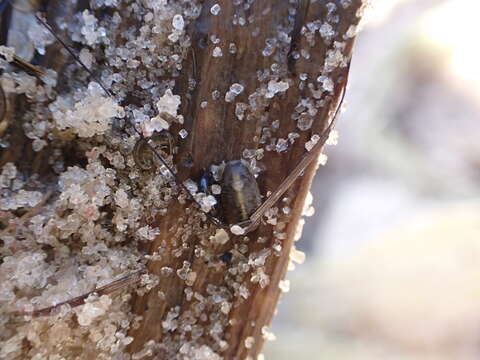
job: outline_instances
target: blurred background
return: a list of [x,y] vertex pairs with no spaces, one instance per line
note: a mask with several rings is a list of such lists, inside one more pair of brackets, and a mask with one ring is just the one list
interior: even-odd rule
[[478,41],[480,5],[479,0],[374,0],[365,25],[357,40],[353,58],[345,112],[340,116],[338,128],[341,137],[337,146],[327,148],[328,164],[319,170],[313,190],[315,214],[306,221],[303,238],[295,245],[307,254],[307,261],[286,276],[291,282],[289,294],[283,295],[272,329],[277,339],[267,343],[264,353],[267,359],[317,359],[340,360],[375,359],[467,360],[480,358],[480,108],[480,46]]

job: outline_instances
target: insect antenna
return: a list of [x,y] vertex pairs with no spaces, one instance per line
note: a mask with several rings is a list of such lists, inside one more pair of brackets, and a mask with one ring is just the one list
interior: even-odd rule
[[11,62],[11,64],[20,69],[31,75],[33,75],[39,78],[44,75],[45,75],[45,71],[39,67],[35,65],[34,65],[20,57],[16,55],[13,55],[13,59]]
[[73,51],[55,32],[48,23],[41,18],[38,14],[35,14],[35,18],[43,25],[68,52],[77,63],[82,66],[83,69],[98,83],[108,96],[113,97],[113,95],[106,87],[103,83],[100,78],[96,77]]
[[[227,227],[220,220],[208,213],[202,210],[202,205],[198,202],[194,196],[178,177],[173,169],[166,161],[156,150],[155,148],[146,141],[146,144],[160,162],[168,171],[174,179],[176,184],[182,188],[187,193],[189,197],[200,209],[206,216],[209,221],[216,226],[224,228]],[[77,63],[81,65],[84,70],[98,83],[108,96],[114,98],[113,92],[109,91],[99,78],[94,75],[92,71],[88,68],[74,52],[55,32],[51,26],[44,20],[36,14],[35,17],[59,42],[68,52]],[[144,135],[137,129],[134,123],[130,120],[130,125],[143,141],[145,139]]]
[[129,285],[132,285],[141,280],[141,276],[147,272],[146,267],[136,271],[111,282],[99,288],[79,296],[59,303],[54,305],[43,308],[30,311],[18,311],[14,312],[14,315],[20,315],[37,317],[50,315],[55,310],[64,305],[69,305],[72,307],[76,307],[85,304],[86,300],[90,295],[94,294],[98,296],[106,295],[114,292]]
[[344,81],[344,85],[342,90],[342,94],[333,113],[330,117],[329,123],[326,129],[322,133],[316,144],[312,148],[309,153],[305,154],[293,170],[282,182],[279,186],[257,209],[250,217],[248,221],[248,225],[242,230],[246,233],[255,229],[264,213],[277,202],[280,198],[313,161],[317,158],[325,142],[328,138],[331,131],[336,123],[335,121],[343,103],[346,91],[346,85],[348,81],[348,77],[350,65],[350,61],[346,67],[346,77]]

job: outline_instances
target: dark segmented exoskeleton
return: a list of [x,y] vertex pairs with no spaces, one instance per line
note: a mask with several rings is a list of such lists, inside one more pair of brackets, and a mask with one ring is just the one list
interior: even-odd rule
[[231,161],[226,164],[223,173],[222,182],[221,203],[225,220],[230,224],[238,224],[241,226],[245,221],[249,221],[250,217],[261,204],[261,197],[259,188],[257,182],[248,165],[241,160],[237,161]]

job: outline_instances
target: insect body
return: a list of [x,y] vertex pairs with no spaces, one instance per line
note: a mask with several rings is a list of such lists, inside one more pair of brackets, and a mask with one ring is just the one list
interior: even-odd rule
[[210,171],[205,171],[198,183],[199,190],[207,195],[211,195],[215,196],[219,193],[212,190],[212,186],[219,186],[221,193],[217,198],[218,202],[213,211],[215,217],[218,221],[220,226],[226,228],[235,225],[245,228],[251,224],[250,217],[258,208],[261,203],[261,196],[257,181],[251,171],[247,162],[243,160],[234,160],[226,163],[223,168],[222,179],[218,182]]
[[231,161],[226,164],[223,174],[222,182],[221,203],[225,220],[230,224],[241,224],[249,221],[249,218],[261,204],[261,197],[258,185],[256,180],[249,168],[243,161]]

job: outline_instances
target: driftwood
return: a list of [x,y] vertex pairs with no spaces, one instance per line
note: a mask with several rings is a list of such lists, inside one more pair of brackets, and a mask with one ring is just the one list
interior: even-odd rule
[[[176,139],[176,151],[172,156],[176,180],[199,179],[211,165],[246,158],[255,173],[264,200],[278,189],[296,169],[300,176],[270,209],[266,209],[257,229],[244,235],[235,235],[209,222],[206,216],[178,185],[172,182],[173,193],[181,198],[169,203],[166,212],[149,219],[149,225],[161,231],[148,246],[143,246],[144,253],[160,255],[146,265],[149,276],[158,280],[158,285],[148,292],[133,296],[131,303],[135,319],[127,333],[132,339],[126,350],[133,358],[184,359],[255,359],[260,353],[281,292],[280,286],[294,251],[294,242],[301,234],[300,222],[305,200],[318,165],[317,159],[332,127],[345,93],[353,44],[363,5],[363,0],[306,1],[266,0],[252,2],[222,0],[202,2],[201,14],[185,28],[192,45],[185,53],[180,72],[158,81],[175,83],[172,93],[180,96],[183,122],[173,122],[168,130]],[[7,125],[11,146],[1,153],[2,165],[10,161],[28,175],[37,174],[46,183],[55,176],[48,161],[51,149],[34,153],[19,121],[12,120],[27,107],[24,98],[7,95]],[[57,42],[51,45],[38,65],[60,71],[65,76],[81,72],[65,65],[73,62]],[[55,26],[55,18],[72,21],[78,6],[52,0],[47,10],[47,19],[60,36],[67,37],[67,31]],[[67,160],[80,165],[86,161],[81,148],[70,142],[72,134],[67,131],[59,135]],[[73,356],[90,359],[96,348],[81,350],[71,344]],[[121,285],[122,280],[96,291],[101,295],[108,294]],[[124,284],[130,284],[140,278],[145,270],[139,270]],[[72,307],[83,303],[86,297],[79,296],[69,303]],[[59,82],[58,92],[68,91],[68,82]],[[220,217],[231,209],[218,208],[216,216]],[[57,305],[35,315],[48,315]],[[135,133],[129,130],[126,122],[123,131],[133,137]],[[302,171],[297,167],[302,161],[308,166]],[[189,137],[177,136],[185,130]],[[132,25],[126,18],[124,28]],[[132,185],[134,194],[140,185]],[[64,320],[74,322],[74,317]]]
[[[287,153],[266,152],[262,161],[266,169],[259,178],[261,193],[273,192],[297,165],[305,152],[304,145],[314,133],[319,134],[328,126],[328,121],[340,102],[347,82],[348,66],[341,67],[330,73],[335,86],[334,93],[322,95],[325,105],[314,117],[312,129],[300,133],[291,117],[300,99],[312,97],[306,84],[311,83],[320,75],[329,50],[333,49],[333,41],[346,42],[343,52],[349,63],[354,37],[344,40],[345,35],[359,20],[356,14],[362,1],[354,1],[346,10],[342,6],[343,1],[334,1],[339,22],[332,25],[336,34],[328,46],[316,34],[314,47],[309,46],[301,29],[314,20],[326,23],[329,9],[324,2],[299,1],[291,48],[282,48],[277,61],[261,54],[267,38],[274,37],[275,31],[288,18],[289,2],[267,1],[255,2],[245,15],[257,19],[243,26],[232,26],[232,20],[236,11],[231,1],[220,1],[221,16],[212,16],[209,10],[213,3],[206,3],[199,19],[190,28],[194,54],[185,67],[191,71],[177,86],[175,93],[186,94],[186,127],[191,135],[177,158],[192,156],[194,167],[182,170],[181,177],[198,177],[202,170],[212,164],[241,158],[244,149],[258,147],[262,122],[281,121],[275,137],[287,138],[289,133],[298,132],[300,136]],[[264,288],[249,281],[250,273],[246,274],[244,283],[250,295],[246,298],[233,299],[232,311],[226,316],[216,316],[220,311],[219,307],[206,310],[206,316],[212,316],[221,325],[228,348],[221,354],[226,359],[244,359],[248,356],[254,358],[261,351],[265,336],[261,329],[270,324],[280,295],[279,282],[284,279],[305,200],[318,164],[312,164],[285,195],[290,201],[291,213],[279,216],[278,222],[285,222],[284,238],[277,238],[271,225],[261,225],[257,231],[249,235],[247,256],[279,244],[281,249],[266,259],[265,272],[269,277],[269,284]],[[164,319],[169,310],[176,306],[180,306],[180,314],[191,310],[196,302],[185,300],[185,282],[177,278],[161,282],[157,289],[166,295],[160,302],[156,291],[134,299],[134,311],[144,317],[139,329],[131,331],[135,339],[130,348],[133,354],[138,351],[151,339],[161,343],[164,333],[160,319]],[[224,95],[232,83],[241,83],[246,89],[234,100],[248,103],[248,96],[261,85],[256,75],[259,70],[270,69],[274,61],[282,69],[280,73],[291,81],[288,91],[284,94],[258,106],[248,119],[240,121],[235,118],[235,104],[211,100],[213,91],[218,90]],[[219,272],[194,255],[201,237],[194,233],[184,240],[188,250],[179,258],[169,258],[149,265],[149,272],[161,274],[161,267],[181,268],[184,260],[188,260],[197,276],[191,291],[204,294],[208,285],[230,288],[234,277],[228,274],[229,264],[222,266]],[[168,215],[159,222],[162,233],[152,245],[152,251],[160,247],[169,254],[179,245],[173,243],[171,236],[181,228],[188,228],[189,215],[184,205],[176,203],[169,210]],[[212,35],[220,37],[224,55],[220,58],[211,57],[214,45],[206,39]],[[237,237],[213,252],[218,256],[232,248],[232,242],[242,241]],[[197,87],[189,94],[187,80],[196,75]],[[294,52],[309,51],[309,58],[294,59]],[[230,55],[225,49],[229,43],[234,43],[238,51]],[[300,74],[306,74],[308,78],[301,90]],[[202,110],[201,103],[208,99],[208,107]],[[212,341],[205,336],[206,343],[210,345]]]

